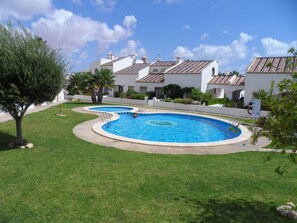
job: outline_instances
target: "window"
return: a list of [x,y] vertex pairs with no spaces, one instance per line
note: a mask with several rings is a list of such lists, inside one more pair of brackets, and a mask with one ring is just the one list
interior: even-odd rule
[[158,69],[153,69],[153,73],[158,73]]
[[161,87],[156,87],[155,90],[155,94],[157,98],[162,98],[163,94],[162,96],[162,92],[163,88]]
[[163,73],[167,70],[164,68],[160,70],[162,71],[161,72]]
[[147,91],[147,87],[140,87],[140,93],[146,93]]
[[212,71],[212,76],[215,76],[215,68],[213,66]]
[[129,91],[134,91],[134,86],[128,86],[128,91],[131,90]]

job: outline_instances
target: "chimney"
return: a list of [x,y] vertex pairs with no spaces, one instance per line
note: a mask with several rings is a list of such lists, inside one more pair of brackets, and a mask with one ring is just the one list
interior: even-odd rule
[[112,52],[109,52],[107,56],[108,56],[108,59],[114,59]]
[[159,56],[157,59],[157,62],[160,62],[161,60],[161,58]]
[[144,56],[142,57],[143,63],[149,63],[147,61],[147,57]]
[[181,57],[179,56],[176,57],[176,62],[179,63],[181,62]]

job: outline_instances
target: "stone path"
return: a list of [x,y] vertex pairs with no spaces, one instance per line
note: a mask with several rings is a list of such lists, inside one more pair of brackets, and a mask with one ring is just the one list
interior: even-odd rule
[[[78,124],[73,130],[74,134],[78,137],[84,140],[94,144],[98,144],[104,146],[117,148],[123,150],[127,150],[131,151],[151,153],[168,154],[197,154],[201,155],[210,154],[224,154],[241,152],[252,151],[256,151],[269,143],[269,139],[261,138],[256,145],[251,145],[249,140],[238,143],[216,146],[204,146],[186,147],[162,146],[148,145],[117,140],[105,137],[96,133],[92,130],[92,126],[97,122],[102,121],[98,118]],[[157,112],[161,109],[155,109],[144,107],[138,106],[142,112],[149,112],[153,111]],[[95,113],[86,111],[81,107],[75,108],[72,110],[76,112],[89,113],[93,114]]]

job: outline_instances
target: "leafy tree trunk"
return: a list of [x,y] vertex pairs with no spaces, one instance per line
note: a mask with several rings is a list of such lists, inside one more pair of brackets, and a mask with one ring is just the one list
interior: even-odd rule
[[96,93],[94,89],[92,87],[91,92],[91,99],[93,104],[96,104],[97,100],[96,99]]
[[23,115],[21,115],[21,116],[15,119],[16,123],[16,134],[15,145],[18,146],[23,145],[24,143],[22,129],[22,123]]
[[103,87],[101,86],[100,85],[99,90],[97,94],[98,98],[98,104],[101,104],[102,103],[103,95]]

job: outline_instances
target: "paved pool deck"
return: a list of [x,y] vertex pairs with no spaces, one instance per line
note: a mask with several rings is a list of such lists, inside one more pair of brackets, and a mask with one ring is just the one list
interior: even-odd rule
[[[242,152],[253,151],[266,151],[261,149],[265,145],[269,144],[269,140],[265,138],[260,138],[258,142],[254,145],[250,144],[250,139],[243,141],[239,143],[234,143],[226,145],[208,146],[184,146],[180,147],[170,146],[163,146],[149,145],[118,140],[109,138],[98,134],[93,131],[92,126],[97,123],[102,121],[99,117],[98,118],[81,123],[76,126],[73,130],[75,135],[83,140],[90,142],[90,143],[102,145],[108,147],[112,147],[117,148],[123,150],[139,152],[151,153],[164,154],[195,154],[199,155],[216,154],[225,154]],[[158,109],[149,107],[135,106],[140,108],[140,112],[162,112],[171,111],[173,110]],[[83,110],[83,107],[73,108],[73,111],[77,112],[94,114],[96,113]],[[184,113],[195,114],[200,114],[196,112],[181,111]],[[175,112],[181,112],[180,110]]]

